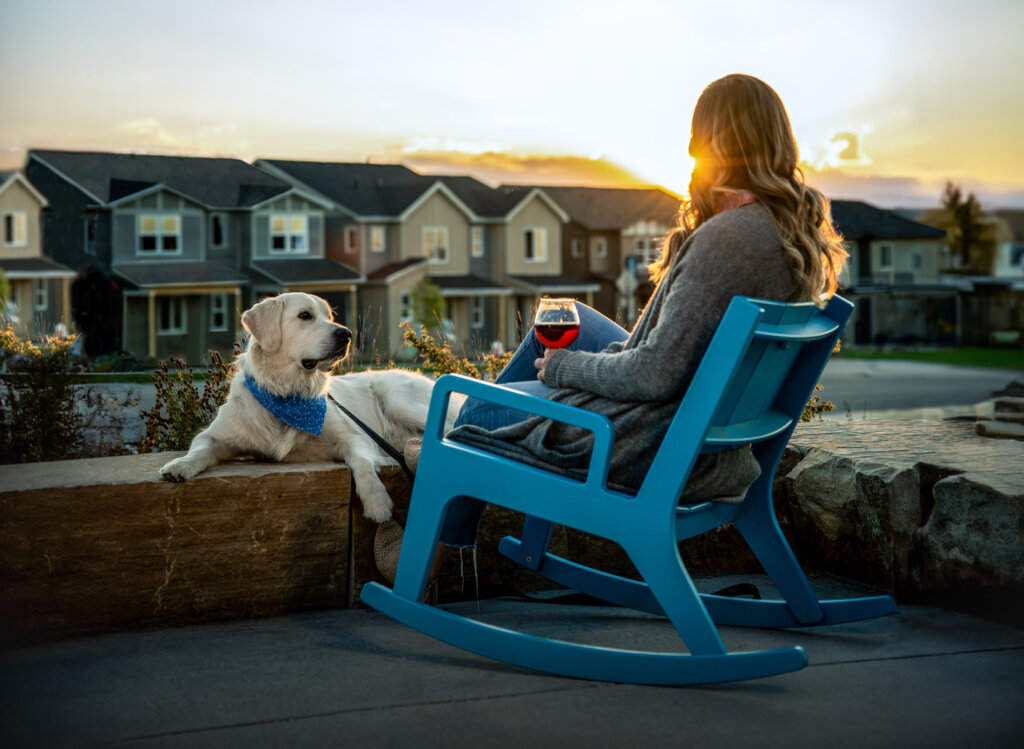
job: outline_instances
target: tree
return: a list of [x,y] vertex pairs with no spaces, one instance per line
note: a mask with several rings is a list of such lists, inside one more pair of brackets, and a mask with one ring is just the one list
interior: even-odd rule
[[944,220],[950,243],[950,249],[961,258],[961,266],[966,267],[972,266],[972,252],[981,239],[983,231],[982,210],[979,202],[972,192],[964,197],[961,187],[949,181],[946,185],[942,200],[942,206],[945,213]]
[[429,279],[423,278],[412,291],[412,299],[414,310],[415,322],[430,329],[437,329],[441,328],[446,309],[446,305],[440,287],[431,283]]

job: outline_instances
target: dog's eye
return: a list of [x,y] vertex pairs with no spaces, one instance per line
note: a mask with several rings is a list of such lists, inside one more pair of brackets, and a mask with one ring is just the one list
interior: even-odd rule
[[298,314],[298,318],[302,320],[313,320],[313,315],[309,311],[303,310]]

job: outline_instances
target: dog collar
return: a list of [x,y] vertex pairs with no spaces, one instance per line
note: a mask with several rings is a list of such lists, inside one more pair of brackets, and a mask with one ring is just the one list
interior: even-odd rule
[[279,396],[262,389],[250,375],[245,375],[245,384],[258,402],[283,423],[316,436],[322,433],[326,412],[326,396],[321,396],[309,400],[295,395],[287,396]]

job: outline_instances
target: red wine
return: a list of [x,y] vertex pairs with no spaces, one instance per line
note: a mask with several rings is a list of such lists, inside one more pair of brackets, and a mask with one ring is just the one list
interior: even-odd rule
[[558,323],[544,323],[535,325],[534,330],[539,340],[548,348],[563,348],[572,344],[577,338],[579,331],[579,322],[560,322]]

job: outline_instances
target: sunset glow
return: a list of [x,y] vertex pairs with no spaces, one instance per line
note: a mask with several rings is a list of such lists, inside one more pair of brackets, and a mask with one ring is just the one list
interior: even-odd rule
[[834,197],[866,198],[883,205],[933,205],[946,179],[958,180],[990,204],[1024,205],[1024,47],[1017,38],[1024,25],[1024,4],[1015,0],[983,0],[965,5],[946,2],[862,2],[855,5],[737,0],[721,10],[690,2],[525,0],[514,5],[468,2],[340,2],[297,0],[286,7],[269,2],[151,2],[6,0],[0,7],[0,149],[0,169],[18,168],[32,147],[320,160],[400,162],[424,171],[473,174],[494,185],[503,181],[589,184],[656,183],[678,193],[685,191],[692,163],[686,153],[692,107],[706,83],[729,72],[750,72],[775,87],[788,107],[809,177]]

